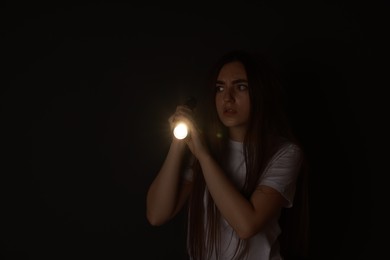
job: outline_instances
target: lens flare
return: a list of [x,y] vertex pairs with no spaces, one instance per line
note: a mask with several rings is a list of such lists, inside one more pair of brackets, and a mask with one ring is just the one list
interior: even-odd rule
[[178,139],[183,139],[187,136],[188,132],[188,128],[186,124],[182,122],[180,123],[178,123],[175,127],[173,132],[174,136]]

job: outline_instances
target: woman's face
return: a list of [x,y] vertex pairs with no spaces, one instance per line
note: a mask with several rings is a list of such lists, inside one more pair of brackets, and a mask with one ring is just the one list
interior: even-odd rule
[[247,75],[244,67],[241,62],[231,62],[224,65],[221,69],[217,78],[215,101],[218,115],[221,121],[229,130],[230,136],[233,140],[242,141],[245,135],[250,113],[250,101]]

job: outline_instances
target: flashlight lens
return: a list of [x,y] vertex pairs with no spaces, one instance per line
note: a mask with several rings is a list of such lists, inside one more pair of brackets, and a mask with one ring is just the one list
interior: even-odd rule
[[180,123],[176,125],[174,129],[174,136],[178,139],[183,139],[187,136],[188,132],[188,128],[187,128],[186,124],[182,123]]

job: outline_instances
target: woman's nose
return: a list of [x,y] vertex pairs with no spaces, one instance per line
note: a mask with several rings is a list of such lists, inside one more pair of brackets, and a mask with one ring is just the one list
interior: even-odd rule
[[224,93],[224,97],[223,95],[224,101],[234,101],[234,94],[232,89],[231,88],[227,88],[225,92]]

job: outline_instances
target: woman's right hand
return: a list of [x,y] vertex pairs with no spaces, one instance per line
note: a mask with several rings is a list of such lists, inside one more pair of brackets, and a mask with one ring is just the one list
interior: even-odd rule
[[168,121],[170,125],[170,129],[173,131],[174,128],[178,122],[183,121],[192,120],[189,118],[192,118],[192,110],[190,109],[186,106],[182,105],[178,105],[176,108],[175,112],[169,117]]

